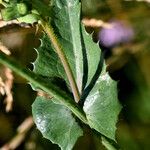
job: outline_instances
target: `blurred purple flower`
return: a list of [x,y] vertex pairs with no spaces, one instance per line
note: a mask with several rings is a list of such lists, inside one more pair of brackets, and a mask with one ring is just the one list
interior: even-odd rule
[[108,28],[102,28],[100,32],[99,33],[98,37],[100,41],[100,44],[106,47],[113,47],[123,43],[127,43],[131,41],[133,39],[134,33],[133,29],[131,27],[127,26],[122,22],[117,20],[114,20],[109,22],[112,27]]

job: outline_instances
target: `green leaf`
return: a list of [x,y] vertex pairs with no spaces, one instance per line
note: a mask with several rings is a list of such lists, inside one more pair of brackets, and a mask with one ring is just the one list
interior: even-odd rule
[[48,16],[51,17],[52,15],[52,13],[50,5],[47,5],[45,1],[37,0],[33,0],[28,2],[32,3],[33,8],[37,10],[42,17]]
[[17,6],[18,13],[21,15],[23,15],[27,14],[28,10],[27,6],[25,5],[27,4],[22,3],[18,3]]
[[35,101],[32,106],[33,117],[37,127],[40,130],[44,137],[50,140],[54,143],[59,145],[60,146],[62,150],[71,150],[73,147],[78,138],[83,134],[82,130],[76,122],[71,113],[67,108],[59,104],[54,103],[52,100],[53,99],[48,99],[41,97],[37,97]]
[[[81,92],[82,81],[83,71],[83,63],[82,48],[80,38],[81,40],[80,29],[80,4],[77,0],[71,1],[62,1],[56,0],[53,4],[55,9],[53,10],[55,15],[53,21],[54,27],[55,25],[55,30],[60,32],[56,34],[60,43],[62,46],[64,50],[64,52],[67,58],[78,84],[78,86]],[[38,53],[38,57],[35,63],[35,66],[34,71],[45,76],[50,76],[48,77],[54,76],[63,78],[68,82],[63,68],[59,59],[48,38],[44,36],[42,40],[41,39],[42,42],[41,47],[37,49]],[[62,3],[64,2],[65,4]]]
[[[96,44],[92,41],[92,37],[85,31],[84,27],[82,27],[80,20],[80,12],[81,6],[78,0],[73,0],[67,1],[61,0],[57,0],[53,2],[54,7],[54,11],[53,9],[55,15],[53,20],[52,23],[54,25],[54,29],[57,31],[56,34],[61,45],[67,58],[72,70],[78,86],[80,92],[81,92],[87,83],[87,86],[90,82],[97,69],[100,58],[101,52],[97,44]],[[45,34],[41,41],[41,45],[37,50],[38,53],[38,57],[34,64],[34,71],[39,74],[45,76],[51,77],[53,76],[62,78],[68,82],[63,67],[52,46],[51,43],[46,35]]]
[[6,21],[15,19],[20,16],[19,14],[16,6],[12,6],[14,7],[8,7],[4,9],[1,10],[1,14],[4,21],[5,20]]
[[[54,27],[55,25],[55,30],[59,32],[57,35],[58,39],[64,50],[64,52],[67,58],[72,70],[78,84],[78,86],[81,92],[81,90],[83,73],[83,60],[81,43],[80,38],[80,4],[76,1],[60,1],[56,0],[53,4],[55,9],[53,10],[55,15],[53,21]],[[58,57],[49,40],[45,35],[41,40],[42,42],[41,46],[38,50],[37,48],[38,53],[38,57],[35,63],[35,68],[34,70],[35,72],[49,77],[54,76],[63,78],[68,82],[65,72]],[[64,2],[66,4],[61,4]]]
[[96,82],[95,86],[93,88],[90,92],[84,104],[84,106],[83,108],[86,114],[90,127],[96,130],[107,137],[111,139],[115,140],[115,136],[116,126],[118,115],[121,109],[121,107],[118,101],[117,96],[117,83],[111,79],[107,72],[105,70],[106,68],[104,67],[101,75]]
[[[44,78],[37,75],[28,69],[23,67],[23,66],[16,62],[17,61],[13,59],[8,56],[2,52],[0,54],[0,63],[8,67],[18,74],[31,83],[34,87],[35,88],[39,87],[40,89],[44,91],[48,94],[56,98],[57,99],[57,103],[60,103],[65,106],[83,122],[86,124],[87,124],[87,120],[83,111],[75,102],[70,95],[59,88],[58,89],[57,85],[52,82],[51,81],[53,80],[48,80],[48,81]],[[55,101],[56,103],[56,100]]]
[[91,83],[94,78],[95,80],[95,75],[98,76],[99,76],[99,75],[101,71],[102,70],[99,70],[99,73],[98,74],[96,73],[98,69],[100,69],[99,62],[102,66],[103,64],[103,62],[101,62],[103,60],[100,48],[99,49],[99,45],[93,42],[92,35],[88,34],[85,29],[83,25],[82,24],[81,38],[82,36],[81,41],[83,50],[84,56],[83,54],[84,60],[84,73],[83,84],[83,88],[87,87]]
[[[90,127],[95,129],[102,134],[108,137],[108,138],[115,139],[115,134],[117,118],[121,108],[117,98],[117,89],[116,82],[111,79],[106,71],[104,66],[102,74],[99,78],[99,76],[102,70],[103,61],[103,57],[99,48],[98,44],[95,44],[92,39],[92,36],[87,33],[82,25],[80,21],[80,4],[78,0],[54,0],[53,3],[54,9],[53,9],[55,16],[52,22],[52,24],[56,32],[57,37],[64,50],[66,56],[73,72],[79,88],[83,93],[81,100],[85,101],[84,106],[84,110],[86,114]],[[34,70],[36,73],[46,77],[58,77],[63,78],[67,83],[67,79],[64,70],[58,57],[47,35],[44,35],[41,41],[41,46],[37,49],[38,57],[34,64]]]
[[38,22],[39,18],[39,16],[35,14],[28,14],[22,17],[17,18],[17,19],[19,22],[23,22],[32,24],[36,22]]
[[37,49],[37,53],[38,53],[36,61],[34,63],[34,72],[43,76],[52,77],[61,77],[59,73],[59,69],[58,71],[59,66],[61,66],[60,61],[59,62],[58,57],[54,50],[53,51],[51,43],[48,37],[46,36],[48,35],[44,35],[41,41],[41,46]]
[[25,16],[28,12],[28,9],[26,4],[25,3],[21,3],[13,2],[9,4],[7,4],[6,8],[2,9],[1,12],[1,13],[3,20],[7,21],[10,20],[16,19],[23,16],[24,14]]

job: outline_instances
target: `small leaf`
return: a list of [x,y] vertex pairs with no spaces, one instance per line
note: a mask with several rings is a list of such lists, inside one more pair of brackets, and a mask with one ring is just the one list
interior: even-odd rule
[[50,5],[47,5],[46,2],[45,2],[41,0],[33,0],[28,2],[32,3],[34,9],[36,9],[42,17],[48,16],[51,17],[52,15],[52,13]]
[[25,5],[27,4],[22,3],[18,3],[17,6],[18,13],[21,15],[23,15],[27,14],[28,10],[27,6]]
[[26,4],[24,3],[18,3],[15,1],[16,2],[12,2],[6,6],[7,7],[3,9],[2,8],[1,13],[3,20],[7,21],[11,20],[16,19],[25,15],[28,13],[28,9]]
[[6,21],[15,19],[20,16],[19,14],[16,6],[12,6],[14,7],[8,7],[4,9],[1,10],[1,15],[4,21],[5,20]]
[[71,150],[73,147],[78,138],[83,134],[82,130],[76,122],[71,113],[67,108],[59,104],[54,103],[52,100],[53,99],[48,99],[41,97],[37,97],[35,101],[32,106],[33,117],[37,127],[40,130],[44,137],[50,140],[54,143],[59,145],[60,146],[62,150]]
[[22,17],[17,18],[17,19],[19,22],[23,22],[27,23],[32,24],[36,22],[38,22],[39,18],[40,17],[36,14],[28,14]]
[[84,107],[83,107],[87,117],[90,127],[96,130],[107,137],[111,139],[115,140],[115,136],[116,126],[118,115],[121,109],[121,107],[118,101],[117,96],[117,85],[115,81],[113,81],[105,70],[105,66],[101,75],[98,79],[95,85],[89,94],[84,104]]

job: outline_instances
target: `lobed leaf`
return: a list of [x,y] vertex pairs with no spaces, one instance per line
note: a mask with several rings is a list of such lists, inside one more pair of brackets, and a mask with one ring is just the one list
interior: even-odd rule
[[[63,0],[57,0],[53,2],[54,8],[54,14],[56,14],[52,22],[53,26],[54,24],[54,29],[57,31],[56,34],[61,45],[68,60],[70,66],[75,77],[80,93],[81,93],[85,86],[89,84],[93,77],[97,69],[100,58],[101,52],[98,45],[93,42],[92,40],[92,36],[89,35],[81,24],[80,19],[80,7],[81,9],[80,3],[76,0],[65,1]],[[37,49],[38,55],[38,57],[34,64],[34,71],[39,74],[50,77],[54,76],[62,78],[68,82],[63,67],[48,38],[45,34],[44,36],[41,40],[41,46]]]
[[[63,5],[63,0],[62,1],[56,0],[54,4],[53,2],[55,15],[52,23],[56,31],[58,31],[56,34],[60,43],[62,46],[64,50],[64,52],[68,60],[69,64],[78,83],[78,87],[81,89],[82,84],[83,68],[83,63],[82,48],[80,38],[80,4],[75,1],[65,1],[65,5]],[[56,54],[54,49],[47,37],[44,36],[42,39],[42,45],[37,49],[38,53],[38,58],[35,63],[35,67],[34,71],[39,74],[51,77],[51,76],[55,76],[60,77],[64,79],[68,82],[63,68],[59,59]]]
[[[95,76],[95,75],[99,76],[100,75],[100,71],[99,74],[96,74],[97,69],[101,69],[99,67],[99,63],[101,62],[102,56],[101,51],[98,44],[94,43],[92,37],[92,35],[88,34],[85,29],[83,25],[82,24],[81,38],[82,36],[81,40],[83,52],[84,66],[84,70],[83,87],[83,91],[92,81],[92,80]],[[103,65],[103,62],[102,63]]]

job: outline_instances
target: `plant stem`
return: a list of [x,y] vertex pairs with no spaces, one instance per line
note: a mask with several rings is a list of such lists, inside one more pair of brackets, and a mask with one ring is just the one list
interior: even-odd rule
[[31,83],[36,87],[37,87],[48,93],[50,95],[54,97],[58,100],[64,105],[70,109],[78,118],[86,124],[87,124],[87,120],[84,111],[78,107],[76,103],[66,94],[68,93],[63,92],[63,91],[53,84],[49,82],[48,83],[41,77],[37,75],[33,72],[23,67],[19,64],[13,59],[1,52],[0,53],[0,63],[7,66],[8,67],[17,74],[24,78]]
[[71,69],[66,57],[63,51],[62,47],[57,39],[55,34],[51,25],[46,22],[45,23],[42,19],[41,24],[42,26],[44,31],[46,32],[54,47],[58,56],[60,59],[65,71],[69,82],[71,87],[74,98],[76,103],[78,103],[80,98],[79,91],[75,80]]

